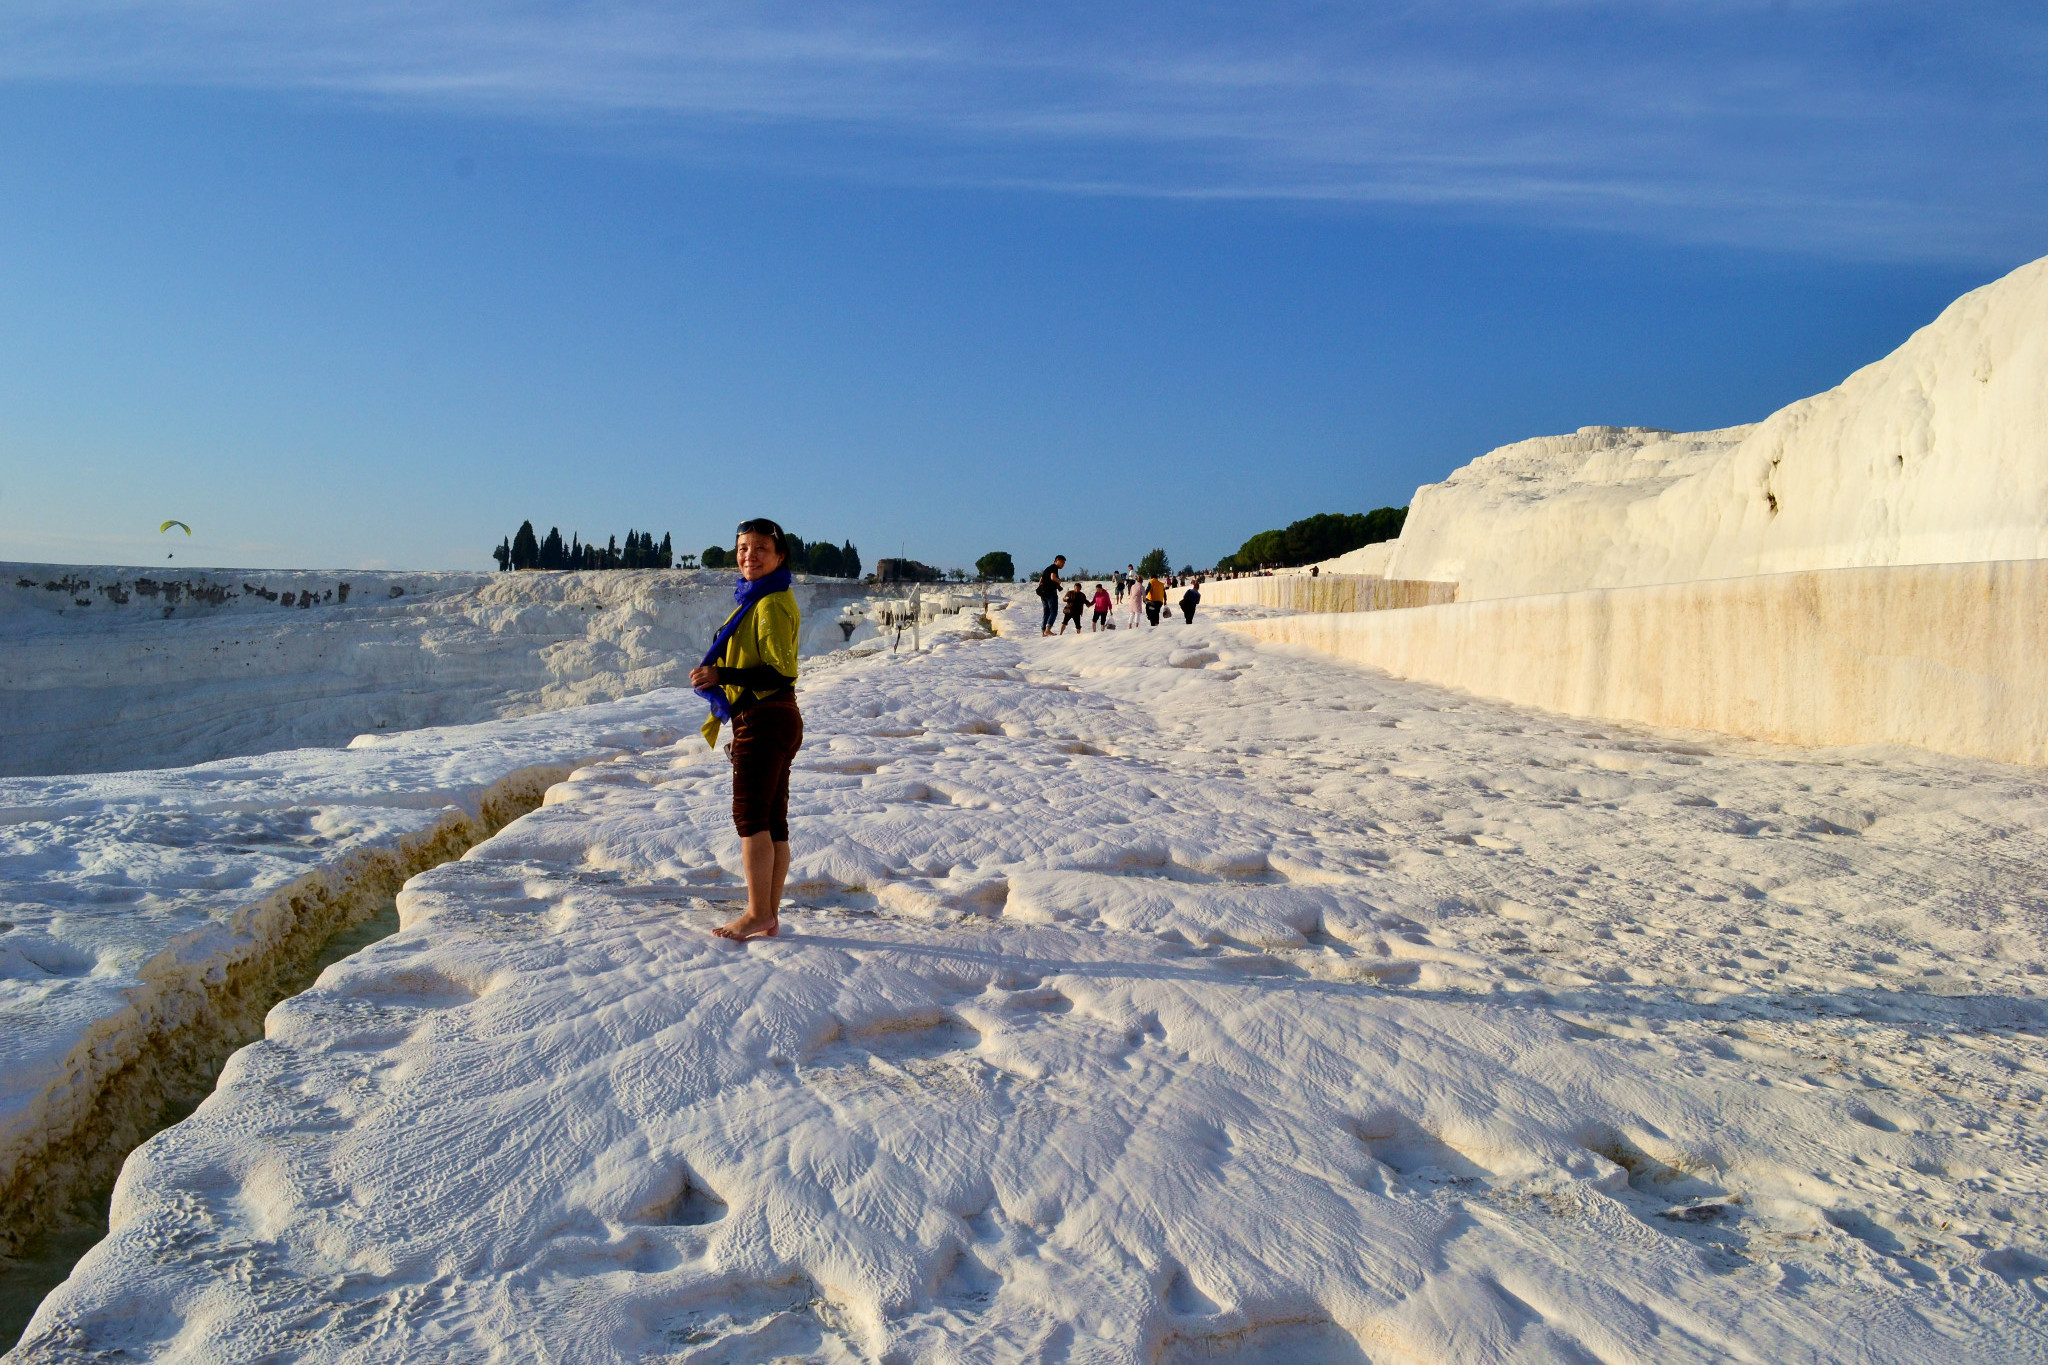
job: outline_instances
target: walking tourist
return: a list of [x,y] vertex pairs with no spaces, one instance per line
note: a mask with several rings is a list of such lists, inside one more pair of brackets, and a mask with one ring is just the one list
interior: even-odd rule
[[1167,591],[1164,583],[1160,577],[1153,576],[1145,586],[1145,608],[1149,624],[1154,627],[1159,624],[1161,613],[1166,601]]
[[1127,627],[1135,629],[1143,609],[1144,586],[1142,582],[1134,577],[1131,581],[1125,597],[1128,613]]
[[1185,618],[1185,624],[1192,624],[1201,596],[1197,582],[1191,584],[1178,601]]
[[1078,583],[1069,588],[1064,597],[1064,612],[1059,625],[1058,633],[1063,635],[1068,621],[1072,622],[1078,636],[1082,631],[1083,615],[1087,608],[1087,599],[1082,585]]
[[734,731],[728,750],[733,772],[733,818],[740,838],[747,895],[747,912],[712,931],[734,941],[777,935],[779,906],[790,863],[788,808],[791,764],[802,742],[803,726],[793,687],[797,679],[800,610],[791,590],[785,534],[776,522],[761,517],[739,524],[735,549],[741,577],[735,589],[736,608],[718,630],[700,665],[689,674],[692,687],[709,703],[712,712],[701,732],[714,748],[722,722],[730,722]]
[[1106,629],[1114,629],[1114,624],[1108,620],[1113,604],[1113,600],[1106,585],[1098,585],[1092,600],[1092,629],[1097,632]]
[[1036,592],[1042,603],[1042,636],[1051,636],[1060,605],[1060,571],[1066,562],[1065,555],[1056,555],[1052,563],[1045,568],[1038,577]]

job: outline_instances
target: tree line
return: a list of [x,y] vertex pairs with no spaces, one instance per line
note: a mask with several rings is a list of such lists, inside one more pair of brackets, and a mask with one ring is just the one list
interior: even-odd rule
[[[723,568],[734,567],[733,551],[722,545],[709,546],[699,555],[674,555],[671,534],[665,533],[657,543],[651,533],[628,529],[623,546],[615,535],[602,544],[582,541],[575,531],[565,543],[558,528],[551,528],[545,538],[538,537],[529,519],[491,553],[501,571],[536,569],[582,571],[622,569]],[[787,566],[791,571],[846,578],[860,578],[862,560],[850,539],[837,547],[826,540],[811,545],[795,534],[785,534],[789,555]]]
[[666,532],[657,546],[651,532],[628,531],[623,548],[615,535],[604,544],[582,542],[575,532],[566,543],[557,528],[551,528],[545,539],[537,537],[531,521],[525,521],[514,535],[508,537],[491,553],[502,571],[533,569],[560,570],[593,570],[667,568],[673,566],[672,539]]
[[1216,569],[1222,572],[1254,570],[1263,567],[1292,567],[1326,560],[1369,545],[1399,538],[1408,508],[1384,507],[1360,514],[1317,514],[1294,522],[1286,527],[1261,532],[1249,538],[1238,551],[1218,561]]

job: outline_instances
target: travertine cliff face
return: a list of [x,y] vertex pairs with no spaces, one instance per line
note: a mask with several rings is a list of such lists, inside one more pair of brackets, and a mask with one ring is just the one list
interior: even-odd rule
[[1680,434],[1645,428],[1591,427],[1502,447],[1417,492],[1403,534],[1379,571],[1392,578],[1456,580],[1460,601],[1829,568],[2048,558],[2048,258],[1960,298],[1893,352],[1828,391],[1791,405],[1752,426]]

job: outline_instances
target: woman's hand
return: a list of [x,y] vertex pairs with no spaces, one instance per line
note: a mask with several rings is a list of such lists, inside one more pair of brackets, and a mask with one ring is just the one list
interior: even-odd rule
[[717,667],[710,665],[701,665],[693,669],[689,677],[691,686],[695,689],[707,689],[717,684],[718,678]]

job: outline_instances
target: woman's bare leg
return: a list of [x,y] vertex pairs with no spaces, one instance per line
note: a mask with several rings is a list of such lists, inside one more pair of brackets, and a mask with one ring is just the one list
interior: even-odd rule
[[777,910],[790,863],[790,846],[787,841],[775,842],[767,830],[742,837],[742,859],[747,889],[747,912],[722,927],[722,936],[742,938],[771,931],[778,926]]

